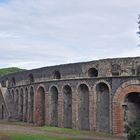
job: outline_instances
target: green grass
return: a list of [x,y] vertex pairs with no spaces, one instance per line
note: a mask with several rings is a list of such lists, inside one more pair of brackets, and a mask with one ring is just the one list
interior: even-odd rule
[[45,126],[43,127],[39,127],[39,129],[50,132],[53,132],[63,134],[69,134],[75,136],[83,135],[98,137],[98,136],[103,137],[112,137],[114,136],[109,133],[107,133],[92,131],[86,131],[74,129],[61,128],[55,127]]
[[12,67],[8,68],[4,68],[0,69],[0,77],[8,74],[19,72],[24,70],[26,69],[22,69],[15,67]]
[[62,128],[54,127],[47,126],[43,127],[40,127],[41,130],[44,130],[49,132],[53,132],[65,134],[78,135],[82,133],[83,132],[75,129],[72,129]]
[[58,137],[54,137],[56,136],[52,137],[45,135],[40,135],[26,134],[12,133],[7,133],[9,134],[4,133],[0,133],[0,139],[4,139],[5,138],[9,140],[79,140],[74,138],[69,138],[59,137],[57,136]]
[[[37,130],[41,131],[42,129],[43,134],[33,134],[29,132],[27,135],[27,133],[17,132],[10,132],[2,131],[4,132],[2,135],[0,131],[0,140],[2,139],[3,140],[2,137],[3,137],[10,138],[5,140],[79,140],[78,138],[73,138],[75,137],[80,137],[82,138],[84,136],[96,137],[105,138],[103,137],[110,138],[116,138],[116,136],[114,136],[108,133],[104,133],[92,131],[84,131],[73,129],[62,128],[47,126],[41,127],[37,127],[27,123],[21,122],[12,122],[0,121],[1,124],[15,125],[20,126],[27,126],[29,129],[29,127],[33,130]],[[48,137],[44,132],[45,130],[48,135],[50,131],[50,135]],[[56,137],[55,135],[50,137],[51,134],[56,134]],[[67,136],[71,136],[72,138],[66,138]]]

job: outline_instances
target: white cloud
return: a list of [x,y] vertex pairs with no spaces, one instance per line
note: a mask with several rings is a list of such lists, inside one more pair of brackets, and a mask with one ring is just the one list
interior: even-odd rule
[[[139,40],[136,34],[137,30],[137,23],[136,23],[139,10],[140,1],[138,0],[133,1],[129,0],[108,0],[104,1],[98,0],[73,0],[69,1],[61,0],[24,0],[24,2],[21,0],[10,0],[4,4],[0,5],[0,47],[1,51],[0,60],[0,67],[7,66],[17,66],[30,69],[30,68],[34,68],[44,66],[70,62],[84,61],[101,58],[111,57],[128,56],[134,56],[138,55],[139,48],[135,47],[139,44]],[[132,49],[136,51],[128,51]]]

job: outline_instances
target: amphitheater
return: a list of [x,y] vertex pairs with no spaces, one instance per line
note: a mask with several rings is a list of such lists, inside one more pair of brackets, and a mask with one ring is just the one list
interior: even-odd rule
[[5,120],[23,121],[24,122],[32,123],[39,126],[46,125],[69,128],[74,128],[82,130],[92,130],[123,135],[121,134],[125,133],[126,126],[140,118],[140,57],[135,57],[131,58],[123,58],[105,59],[93,61],[70,64],[59,65],[24,71],[18,73],[10,74],[0,78],[0,84],[1,82],[0,91],[0,119]]

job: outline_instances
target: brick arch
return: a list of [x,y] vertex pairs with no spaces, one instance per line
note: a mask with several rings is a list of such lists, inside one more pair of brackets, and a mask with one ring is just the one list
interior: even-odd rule
[[134,81],[132,82],[131,80],[131,84],[132,85],[128,85],[128,83],[130,83],[130,82],[124,83],[120,88],[119,87],[115,94],[115,96],[113,100],[113,129],[114,133],[119,134],[121,134],[122,136],[124,129],[123,121],[124,117],[124,114],[123,107],[122,107],[125,97],[130,93],[136,92],[140,92],[140,85],[136,84],[132,84],[133,83],[138,83],[138,81]]
[[45,86],[42,84],[40,84],[37,88],[35,96],[35,122],[36,124],[41,126],[44,125],[45,125],[45,113],[46,115],[45,106],[45,92],[46,94]]

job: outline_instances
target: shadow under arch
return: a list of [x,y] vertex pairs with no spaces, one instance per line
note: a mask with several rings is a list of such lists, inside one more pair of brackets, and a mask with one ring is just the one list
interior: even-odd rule
[[28,121],[29,123],[33,123],[34,121],[34,88],[35,87],[31,86],[29,92],[29,104],[28,102],[29,110]]
[[65,85],[63,88],[63,95],[64,99],[63,97],[64,101],[64,127],[67,128],[72,128],[72,90],[70,86],[69,85]]
[[37,90],[37,92],[35,96],[35,122],[37,125],[41,126],[45,125],[45,88],[43,86],[39,86]]
[[87,130],[91,129],[89,127],[89,89],[87,85],[85,84],[80,84],[78,88],[78,121],[79,119],[78,123],[79,129],[83,130]]
[[109,132],[110,130],[110,92],[109,88],[107,84],[103,82],[99,82],[96,86],[96,107],[97,111],[95,112],[97,112],[96,117],[96,125],[97,131],[105,132]]
[[52,86],[50,89],[51,102],[50,111],[51,115],[50,118],[51,118],[50,123],[51,126],[58,126],[58,90],[56,86]]

